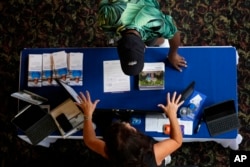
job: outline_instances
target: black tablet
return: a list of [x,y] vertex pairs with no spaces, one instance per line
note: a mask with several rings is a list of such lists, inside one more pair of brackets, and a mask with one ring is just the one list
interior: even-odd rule
[[184,101],[193,93],[195,85],[195,81],[192,81],[184,90],[181,94],[182,95],[181,100],[181,101],[185,100]]

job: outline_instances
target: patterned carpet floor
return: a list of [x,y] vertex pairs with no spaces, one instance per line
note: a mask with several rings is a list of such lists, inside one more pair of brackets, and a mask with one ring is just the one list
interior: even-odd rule
[[[96,0],[73,0],[75,1],[64,0],[0,0],[0,100],[0,166],[4,167],[19,166],[17,167],[62,166],[108,166],[107,162],[97,155],[86,148],[85,144],[80,140],[59,140],[53,144],[48,148],[37,146],[32,146],[21,140],[17,137],[15,127],[9,122],[17,112],[17,101],[9,96],[10,94],[18,90],[19,74],[19,59],[20,53],[23,48],[66,47],[104,47],[109,46],[107,38],[97,25],[96,20],[98,6]],[[250,151],[250,32],[250,0],[217,0],[213,1],[209,0],[190,0],[186,1],[178,0],[161,0],[160,4],[163,12],[170,14],[176,22],[178,28],[181,32],[181,41],[183,46],[201,46],[230,45],[236,47],[239,54],[238,73],[238,108],[241,125],[239,132],[243,137],[243,141],[240,145],[240,150]],[[201,143],[184,143],[182,147],[172,155],[172,161],[170,165],[197,165],[203,167],[229,167],[229,162],[230,148],[224,148],[220,145],[213,142],[205,142]]]

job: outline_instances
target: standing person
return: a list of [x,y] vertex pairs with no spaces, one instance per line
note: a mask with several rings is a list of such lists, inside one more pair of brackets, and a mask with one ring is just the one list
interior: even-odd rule
[[103,139],[97,138],[93,127],[92,116],[95,109],[99,101],[100,100],[96,100],[92,102],[91,97],[87,90],[85,95],[80,91],[79,97],[80,103],[76,103],[82,110],[84,114],[83,133],[83,138],[85,143],[90,149],[99,154],[110,161],[115,167],[127,167],[131,166],[135,167],[150,167],[165,166],[165,157],[169,157],[169,155],[178,149],[182,144],[182,134],[177,118],[177,111],[179,106],[183,104],[183,101],[180,101],[181,95],[177,97],[175,91],[171,99],[169,92],[167,95],[167,105],[159,104],[158,105],[164,112],[168,116],[170,123],[170,138],[158,142],[154,140],[150,137],[145,135],[138,131],[128,123],[122,122],[114,122],[103,137]]
[[118,53],[120,59],[121,67],[123,71],[126,75],[138,75],[142,70],[144,66],[144,54],[146,46],[159,46],[165,43],[167,38],[170,46],[169,52],[166,55],[168,61],[172,64],[174,68],[181,72],[183,67],[187,67],[187,63],[184,58],[177,53],[178,48],[180,44],[180,33],[177,29],[171,16],[164,14],[160,9],[159,4],[157,0],[100,0],[98,14],[98,23],[101,28],[106,32],[117,33],[120,37],[117,45]]

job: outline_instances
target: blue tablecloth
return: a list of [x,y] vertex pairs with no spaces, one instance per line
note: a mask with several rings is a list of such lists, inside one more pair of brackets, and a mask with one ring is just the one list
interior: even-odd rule
[[[48,101],[52,108],[59,104],[69,96],[61,87],[49,86],[37,88],[28,87],[27,83],[28,73],[28,54],[50,53],[63,50],[67,52],[84,52],[83,65],[83,86],[72,86],[76,92],[89,90],[93,100],[100,99],[97,109],[103,109],[136,110],[146,112],[155,112],[162,111],[156,105],[160,103],[166,103],[166,93],[176,91],[180,94],[186,86],[193,81],[196,81],[195,89],[207,96],[206,100],[203,107],[207,106],[226,100],[231,99],[235,100],[237,109],[237,82],[236,49],[233,47],[226,47],[183,47],[179,48],[178,53],[186,59],[188,63],[188,67],[183,69],[182,73],[173,68],[168,64],[166,64],[165,73],[165,90],[152,90],[140,91],[138,88],[138,77],[130,77],[131,85],[131,91],[116,93],[104,93],[103,82],[103,61],[108,60],[117,60],[118,56],[116,48],[30,48],[24,49],[21,53],[20,80],[20,90],[25,89],[36,93],[49,99]],[[146,48],[145,57],[145,62],[158,62],[165,61],[168,50],[168,48],[153,48]],[[206,125],[203,122],[199,133],[189,136],[184,136],[188,138],[210,138]],[[237,129],[221,135],[215,138],[235,138],[238,133]],[[150,135],[156,137],[167,137],[161,133],[145,132]],[[143,121],[140,127],[136,127],[143,131],[145,130],[145,125]],[[81,135],[82,132],[78,132],[74,135]]]

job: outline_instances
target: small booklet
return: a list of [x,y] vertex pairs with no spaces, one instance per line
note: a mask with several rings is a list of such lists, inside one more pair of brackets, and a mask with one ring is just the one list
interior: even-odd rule
[[68,65],[67,58],[68,56],[66,52],[64,51],[57,51],[59,52],[54,52],[52,53],[53,61],[53,68],[55,73],[55,77],[60,79],[64,81],[64,82],[68,82],[69,80],[68,69]]
[[144,63],[144,67],[142,71],[139,75],[139,79],[138,84],[139,90],[158,90],[165,89],[165,64],[162,62],[157,62],[153,63]]
[[42,86],[41,82],[42,76],[41,78],[42,74],[42,54],[29,54],[28,61],[28,87],[40,87]]
[[11,96],[23,101],[36,105],[40,105],[47,101],[48,101],[48,99],[39,95],[26,90],[21,91],[17,92],[11,94]]
[[53,76],[54,75],[53,71],[53,67],[52,56],[50,53],[44,53],[42,57],[43,58],[43,62],[42,77],[42,85],[45,86],[56,85],[56,83]]
[[69,74],[70,80],[69,85],[75,86],[80,85],[82,85],[82,80],[83,64],[83,53],[78,52],[74,53],[72,52],[70,53],[69,54]]

